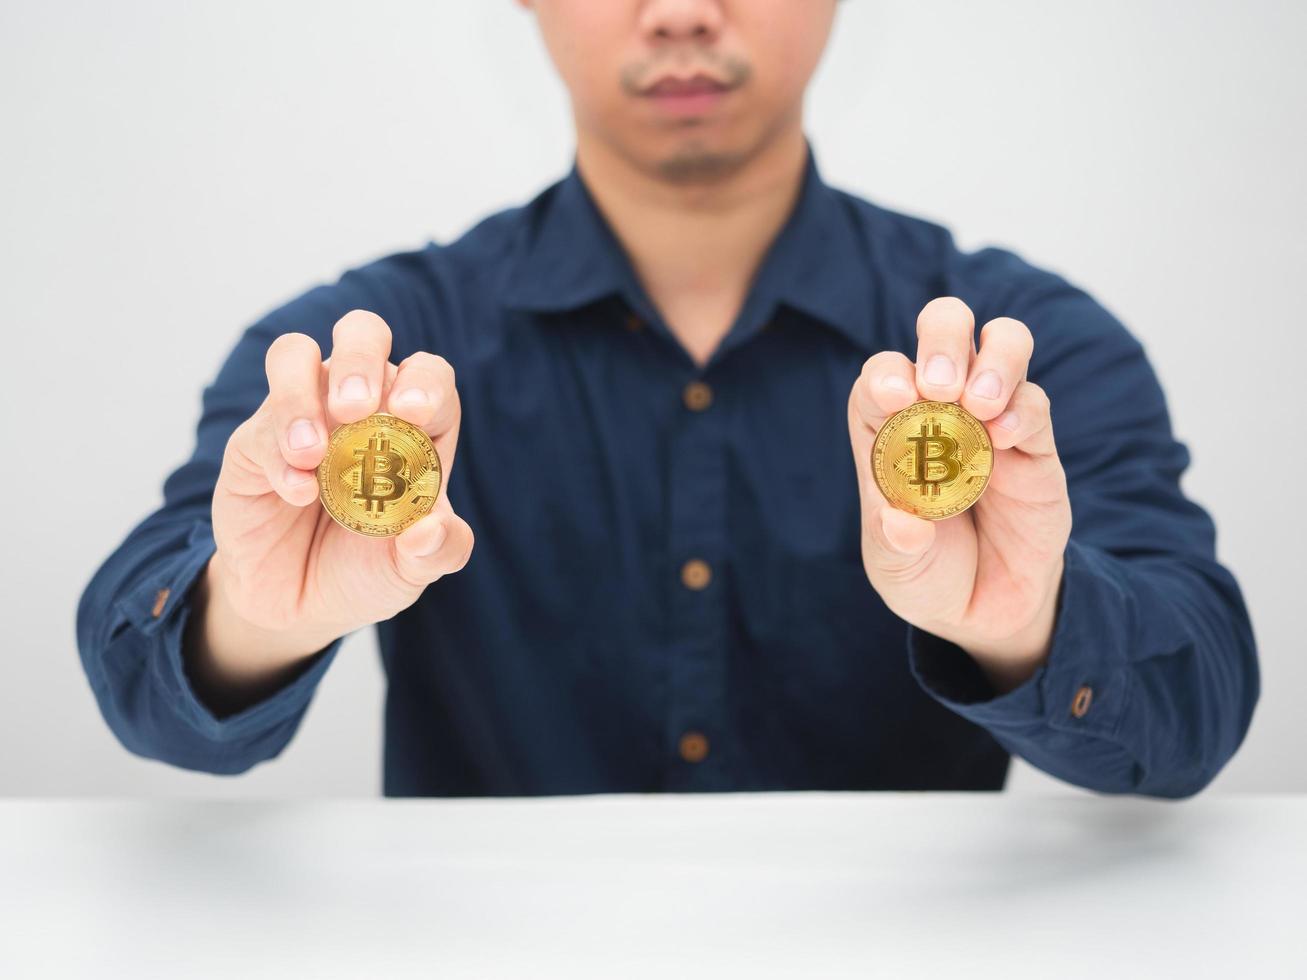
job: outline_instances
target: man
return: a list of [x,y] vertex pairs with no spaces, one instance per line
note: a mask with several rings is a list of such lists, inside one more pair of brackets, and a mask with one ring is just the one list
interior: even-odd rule
[[[758,789],[1001,789],[1012,752],[1065,781],[1096,790],[1183,798],[1206,786],[1243,741],[1260,690],[1254,640],[1238,584],[1215,559],[1213,521],[1178,488],[1188,462],[1141,344],[1085,291],[1001,248],[960,252],[946,228],[865,202],[823,183],[803,128],[802,95],[830,32],[836,0],[518,0],[531,9],[572,100],[577,145],[572,171],[523,206],[490,216],[453,243],[387,257],[310,291],[249,327],[205,393],[194,455],[166,480],[163,505],[139,524],[90,581],[77,612],[81,656],[106,720],[131,751],[189,768],[234,774],[282,751],[345,635],[375,622],[388,678],[384,791],[392,796]],[[391,540],[351,535],[319,507],[314,473],[332,428],[380,410],[404,417],[432,435],[447,481],[433,513]],[[997,451],[990,487],[970,511],[935,524],[888,506],[869,473],[872,439],[887,416],[921,398],[957,401],[986,425]]]

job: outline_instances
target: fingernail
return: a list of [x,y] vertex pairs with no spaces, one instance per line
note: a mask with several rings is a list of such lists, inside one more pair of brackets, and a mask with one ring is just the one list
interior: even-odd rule
[[894,538],[888,514],[882,514],[881,528],[885,539],[891,549],[902,555],[907,556],[923,553],[925,548],[919,545],[914,548],[906,547]]
[[368,399],[370,393],[367,379],[360,375],[350,375],[342,380],[338,388],[338,394],[341,399],[348,401],[362,401]]
[[432,541],[420,554],[425,557],[434,554],[442,545],[447,535],[447,530],[444,522],[442,520],[437,526],[433,536]]
[[425,390],[418,388],[408,388],[399,393],[395,399],[397,404],[412,405],[420,405],[429,403],[429,398]]
[[299,419],[292,423],[288,432],[288,446],[293,450],[305,449],[314,446],[318,441],[317,429],[309,419]]
[[952,384],[956,378],[956,371],[953,363],[946,355],[938,354],[931,357],[927,364],[924,374],[925,381],[933,385],[941,386]]
[[996,421],[996,425],[1008,431],[1013,431],[1017,429],[1019,425],[1019,418],[1015,411],[1009,410],[1001,415]]
[[904,392],[909,390],[908,382],[901,375],[891,374],[883,377],[882,382],[883,386],[889,389],[897,391]]
[[1002,388],[1002,383],[998,374],[992,370],[986,370],[975,379],[971,386],[971,392],[978,397],[989,398],[996,398],[1000,395]]
[[292,467],[287,467],[285,474],[285,482],[289,485],[296,486],[304,483],[313,478],[314,474]]

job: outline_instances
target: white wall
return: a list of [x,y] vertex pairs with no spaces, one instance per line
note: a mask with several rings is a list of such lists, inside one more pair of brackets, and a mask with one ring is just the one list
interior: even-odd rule
[[[235,780],[185,773],[129,756],[99,718],[74,648],[74,607],[86,578],[129,528],[159,503],[163,476],[189,454],[201,390],[243,327],[269,307],[364,260],[427,240],[449,240],[482,214],[525,199],[567,167],[572,144],[564,97],[530,20],[511,0],[206,2],[26,0],[0,8],[0,181],[7,447],[3,580],[5,643],[0,656],[0,794],[374,795],[379,789],[381,679],[371,633],[349,640],[294,742],[280,759]],[[809,126],[826,179],[881,203],[949,224],[966,247],[1001,243],[1087,287],[1145,341],[1169,394],[1178,432],[1196,456],[1185,488],[1218,517],[1221,555],[1244,584],[1262,649],[1263,693],[1250,737],[1212,790],[1307,790],[1299,696],[1307,681],[1296,584],[1306,543],[1296,490],[1304,486],[1301,271],[1307,265],[1304,124],[1306,6],[1285,0],[1260,2],[847,0],[809,102]],[[1010,784],[1018,792],[1064,788],[1021,763]],[[53,483],[33,463],[52,444],[69,470]]]

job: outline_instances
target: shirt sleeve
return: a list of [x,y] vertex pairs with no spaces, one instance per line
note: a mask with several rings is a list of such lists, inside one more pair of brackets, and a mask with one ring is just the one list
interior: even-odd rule
[[298,330],[315,338],[325,355],[330,354],[332,326],[348,310],[365,307],[381,314],[395,331],[395,351],[403,350],[400,293],[378,266],[348,271],[336,284],[318,286],[265,316],[244,332],[203,394],[193,453],[164,482],[162,504],[132,529],[86,584],[77,608],[76,635],[82,664],[103,716],[121,743],[133,753],[190,769],[226,774],[241,772],[280,753],[293,736],[321,679],[345,638],[339,638],[321,650],[286,685],[236,714],[219,717],[200,700],[187,674],[183,643],[195,584],[216,549],[211,520],[212,495],[228,439],[236,427],[255,412],[268,392],[264,363],[268,346],[281,333]]
[[[230,716],[218,717],[199,699],[186,672],[182,647],[191,608],[189,600],[193,587],[216,548],[209,520],[177,514],[174,522],[162,515],[136,529],[90,583],[78,608],[78,639],[85,670],[104,717],[123,745],[134,753],[190,769],[226,774],[237,773],[278,754],[294,733],[318,683],[344,639],[338,639],[314,656],[295,679],[258,703]],[[136,561],[132,575],[126,566]]]
[[1179,798],[1193,795],[1208,784],[1236,751],[1246,734],[1261,687],[1252,626],[1234,575],[1216,560],[1214,521],[1179,486],[1191,458],[1186,446],[1174,438],[1162,389],[1142,346],[1106,308],[1056,274],[1033,270],[1010,253],[990,248],[979,258],[1037,285],[988,307],[988,317],[1008,314],[1024,321],[1036,337],[1029,377],[1049,393],[1056,443],[1067,476],[1073,519],[1051,648],[1045,663],[1019,687],[998,695],[974,660],[958,646],[911,626],[908,631],[909,670],[927,693],[954,711],[988,730],[1006,749],[1055,777],[1091,790]]

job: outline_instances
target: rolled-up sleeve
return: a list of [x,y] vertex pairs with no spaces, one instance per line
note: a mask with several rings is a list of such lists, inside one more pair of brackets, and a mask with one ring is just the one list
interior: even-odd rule
[[1253,630],[1239,584],[1215,556],[1215,525],[1206,511],[1184,495],[1179,481],[1191,461],[1188,448],[1174,437],[1162,389],[1141,345],[1110,312],[1080,289],[1050,273],[1033,273],[1009,253],[991,249],[981,261],[1034,279],[1035,288],[977,308],[978,326],[989,316],[1013,315],[1031,327],[1037,346],[1028,377],[1048,391],[1059,454],[1067,474],[1073,520],[1051,649],[1045,663],[1020,686],[998,695],[974,660],[959,647],[914,627],[908,628],[908,666],[923,690],[958,714],[984,727],[1009,751],[1055,777],[1091,790],[1177,798],[1193,795],[1209,783],[1236,751],[1246,735],[1261,688]]

